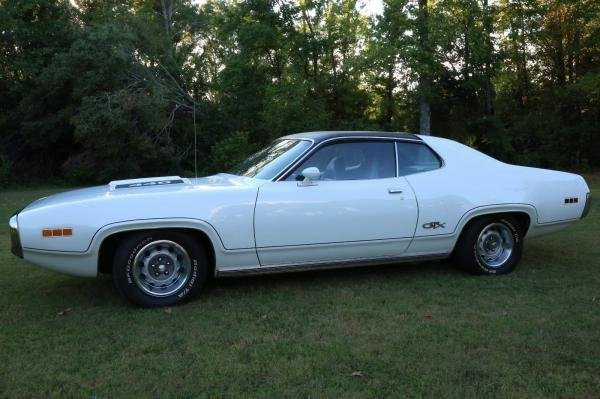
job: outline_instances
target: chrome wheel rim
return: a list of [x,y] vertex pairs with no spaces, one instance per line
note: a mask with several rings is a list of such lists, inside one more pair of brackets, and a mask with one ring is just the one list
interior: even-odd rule
[[476,245],[476,253],[480,262],[491,268],[498,268],[503,266],[510,258],[514,248],[515,242],[511,229],[503,223],[493,223],[486,226],[479,235]]
[[142,248],[137,254],[134,260],[133,267],[133,278],[137,286],[148,295],[155,297],[165,297],[173,294],[183,287],[189,279],[191,275],[191,260],[189,255],[185,249],[177,243],[166,240],[158,240],[149,243]]

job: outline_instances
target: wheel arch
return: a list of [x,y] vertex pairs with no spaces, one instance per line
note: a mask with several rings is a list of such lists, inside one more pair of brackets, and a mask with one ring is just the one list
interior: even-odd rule
[[207,232],[199,228],[187,227],[172,227],[168,226],[152,227],[154,228],[145,227],[119,230],[111,232],[103,236],[98,247],[97,267],[99,273],[111,274],[112,270],[112,263],[115,253],[120,241],[128,235],[145,231],[160,230],[176,231],[191,235],[197,240],[205,246],[209,257],[208,261],[210,266],[209,275],[213,275],[216,263],[216,251],[215,244]]
[[464,233],[470,225],[481,218],[493,216],[509,216],[515,218],[522,229],[523,237],[526,236],[532,222],[536,220],[537,214],[535,208],[529,205],[524,206],[520,206],[517,208],[503,207],[499,209],[483,209],[469,213],[463,217],[459,225],[457,237],[454,243],[453,252],[460,241]]

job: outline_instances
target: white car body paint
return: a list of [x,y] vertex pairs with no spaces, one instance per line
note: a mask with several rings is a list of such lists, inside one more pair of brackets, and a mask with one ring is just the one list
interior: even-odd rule
[[[574,174],[505,164],[454,141],[435,137],[417,136],[444,160],[441,169],[384,179],[336,181],[315,181],[310,185],[289,181],[266,180],[223,174],[196,179],[181,179],[182,183],[165,185],[153,184],[129,188],[116,188],[120,185],[180,178],[175,177],[139,179],[62,193],[35,201],[17,214],[18,236],[25,260],[56,271],[79,276],[97,276],[99,251],[104,240],[113,234],[131,231],[171,228],[194,229],[205,234],[213,245],[216,275],[250,272],[286,271],[301,266],[325,267],[334,265],[393,262],[424,257],[443,258],[451,253],[464,226],[474,217],[486,214],[513,212],[524,212],[531,218],[527,237],[549,233],[565,227],[581,217],[589,190],[583,178]],[[42,237],[42,229],[73,228],[71,237]],[[564,199],[578,197],[578,203],[565,204]]]
[[[415,196],[404,177],[381,179],[348,181],[317,181],[308,186],[294,181],[281,181],[269,182],[259,187],[255,215],[255,233],[257,250],[261,265],[272,265],[317,262],[358,258],[362,254],[384,256],[401,256],[412,240],[417,219],[417,208]],[[390,194],[390,190],[400,191]]]
[[[232,261],[235,266],[246,265],[256,266],[258,262],[254,246],[253,225],[253,216],[257,187],[266,181],[221,174],[195,180],[188,183],[160,186],[128,188],[111,191],[108,186],[93,187],[59,194],[34,202],[18,214],[19,231],[25,259],[55,270],[82,276],[95,276],[97,272],[97,256],[102,240],[116,232],[158,228],[192,228],[203,232],[210,238],[220,265],[227,267]],[[73,228],[73,237],[42,237],[41,229],[68,227]]]

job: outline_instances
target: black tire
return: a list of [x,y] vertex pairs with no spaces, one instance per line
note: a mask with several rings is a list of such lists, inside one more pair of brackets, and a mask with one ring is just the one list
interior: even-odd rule
[[[491,215],[477,218],[469,223],[464,229],[454,250],[453,259],[456,265],[463,270],[473,274],[482,275],[494,275],[510,273],[516,267],[520,260],[523,249],[523,229],[514,217],[503,215]],[[484,234],[484,229],[487,233],[489,226],[496,226],[508,236],[508,242],[512,236],[512,249],[510,254],[506,254],[506,260],[500,264],[492,267],[485,260],[478,250],[478,242],[480,234]]]
[[[182,303],[190,299],[205,283],[209,268],[207,253],[202,243],[194,239],[189,235],[179,231],[163,230],[150,230],[131,234],[125,237],[117,247],[113,261],[112,274],[114,284],[121,295],[136,305],[144,307],[159,307],[170,306]],[[186,270],[182,274],[181,281],[174,284],[163,294],[154,294],[144,291],[143,286],[147,285],[139,276],[143,272],[134,271],[134,262],[141,250],[149,245],[155,245],[167,242],[173,242],[178,250],[184,250],[186,267],[182,267],[178,270]],[[173,259],[168,258],[176,263],[181,256],[175,254]],[[145,254],[140,254],[141,258],[146,259]],[[174,248],[167,248],[169,252]],[[173,277],[176,272],[173,268]],[[175,289],[171,294],[170,289]],[[135,273],[139,273],[137,279]],[[167,276],[161,276],[167,279]]]

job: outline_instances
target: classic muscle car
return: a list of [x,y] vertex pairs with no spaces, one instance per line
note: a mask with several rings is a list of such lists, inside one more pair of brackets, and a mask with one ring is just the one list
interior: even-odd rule
[[195,179],[174,176],[114,181],[106,185],[62,193],[36,200],[10,218],[12,253],[34,264],[71,275],[92,277],[100,273],[111,273],[117,289],[133,303],[144,306],[169,306],[188,299],[201,288],[208,276],[229,276],[432,259],[452,258],[462,269],[475,274],[494,275],[512,272],[522,255],[524,238],[557,231],[585,216],[590,206],[590,192],[583,178],[575,174],[506,164],[459,143],[442,138],[401,133],[353,132],[313,132],[283,136],[229,172]]

